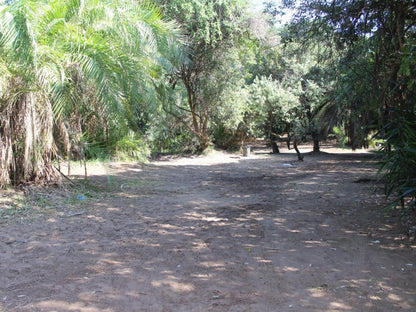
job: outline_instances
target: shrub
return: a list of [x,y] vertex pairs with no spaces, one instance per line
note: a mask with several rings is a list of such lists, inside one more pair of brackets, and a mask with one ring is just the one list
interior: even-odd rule
[[400,206],[402,210],[401,217],[415,211],[416,201],[416,112],[407,110],[408,111],[395,111],[396,118],[391,121],[378,133],[378,137],[385,139],[385,143],[383,144],[378,152],[380,168],[379,173],[386,182],[386,195],[388,199],[390,198],[393,200],[389,206],[390,209]]
[[344,148],[346,143],[347,143],[348,138],[344,131],[340,128],[336,126],[334,126],[333,129],[333,131],[337,138],[338,143],[341,148]]
[[129,134],[116,142],[115,149],[115,157],[120,160],[134,160],[142,162],[145,162],[150,155],[150,150],[146,142],[141,137],[137,135]]

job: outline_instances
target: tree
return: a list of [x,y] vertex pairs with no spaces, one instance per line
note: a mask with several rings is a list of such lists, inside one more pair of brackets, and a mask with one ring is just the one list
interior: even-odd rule
[[[386,197],[391,200],[390,209],[400,206],[402,210],[401,217],[416,212],[416,109],[395,111],[396,119],[389,122],[380,130],[380,134],[387,140],[379,150],[379,163],[380,167],[379,172],[382,177],[386,180]],[[414,223],[414,219],[410,222]]]
[[251,101],[251,114],[252,126],[250,127],[256,136],[262,135],[269,141],[271,145],[284,133],[291,132],[291,126],[294,121],[294,110],[299,104],[299,97],[293,92],[283,86],[282,83],[275,80],[271,77],[261,77],[256,79],[250,87]]
[[336,112],[345,126],[346,132],[353,148],[365,146],[367,137],[371,133],[377,132],[377,138],[385,141],[380,150],[380,172],[387,181],[387,196],[394,196],[393,207],[400,202],[404,209],[406,200],[408,205],[404,212],[408,212],[415,207],[415,183],[413,170],[403,168],[412,168],[415,160],[413,143],[415,135],[414,120],[416,105],[414,94],[415,87],[414,68],[416,33],[416,6],[414,1],[407,0],[397,1],[365,0],[361,1],[341,0],[328,1],[320,0],[302,0],[296,24],[304,24],[304,20],[311,21],[308,33],[314,35],[329,27],[339,52],[343,50],[337,68],[339,78],[325,108],[327,112]]
[[[153,6],[144,2],[138,3],[123,0],[107,2],[67,0],[41,1],[20,0],[1,6],[0,31],[0,44],[2,76],[0,90],[0,107],[2,114],[0,125],[1,170],[0,185],[15,184],[35,180],[52,180],[57,176],[52,163],[52,158],[64,148],[69,155],[71,139],[78,145],[85,132],[89,138],[97,139],[91,130],[96,129],[98,133],[108,141],[110,136],[119,137],[126,134],[128,129],[136,130],[138,126],[137,111],[143,103],[151,100],[157,79],[169,68],[169,58],[163,58],[163,52],[173,50],[181,37],[174,24],[162,21],[159,11]],[[65,147],[56,144],[60,139]]]
[[2,80],[1,78],[1,95],[0,147],[1,153],[0,170],[0,185],[5,185],[30,180],[44,179],[49,180],[56,176],[51,166],[53,147],[52,129],[53,125],[53,116],[51,104],[47,96],[49,87],[48,82],[50,75],[49,67],[39,63],[39,56],[44,51],[37,46],[35,35],[36,19],[39,12],[34,2],[16,2],[11,6],[1,5],[0,43]]
[[[306,41],[298,34],[306,28],[299,27],[293,30],[290,26],[284,26],[278,30],[280,44],[270,47],[267,51],[267,58],[252,72],[261,73],[269,73],[269,79],[275,81],[275,86],[271,92],[280,98],[275,105],[281,109],[288,106],[283,99],[289,95],[294,99],[286,110],[286,114],[279,114],[280,121],[275,121],[274,125],[281,124],[273,131],[279,135],[285,133],[297,143],[308,135],[311,135],[314,142],[314,151],[319,153],[319,141],[327,135],[328,129],[328,123],[321,119],[318,113],[325,104],[327,94],[333,86],[334,74],[331,66],[334,59],[329,50],[329,39],[324,37]],[[270,139],[274,141],[275,137]]]
[[162,7],[166,15],[174,19],[185,28],[190,50],[189,58],[190,62],[180,67],[170,78],[172,88],[177,88],[179,92],[173,96],[177,99],[165,98],[165,110],[174,116],[188,128],[198,139],[199,150],[205,150],[210,145],[210,122],[215,109],[216,98],[211,95],[215,93],[221,94],[224,84],[218,81],[218,84],[214,85],[209,81],[211,76],[217,76],[217,72],[222,70],[222,63],[220,58],[224,56],[228,50],[237,45],[241,24],[241,19],[245,6],[239,0],[205,1],[196,0],[188,1],[179,0],[169,1],[159,0],[158,2]]
[[380,168],[379,173],[386,182],[386,194],[387,198],[392,200],[389,208],[396,208],[396,206],[400,206],[402,210],[401,216],[410,215],[414,218],[410,221],[410,225],[414,225],[415,220],[414,215],[416,211],[416,101],[416,81],[415,77],[416,69],[416,38],[414,36],[408,39],[402,55],[401,66],[398,72],[400,79],[396,87],[399,89],[402,95],[402,100],[397,108],[390,108],[388,112],[390,119],[377,134],[376,137],[382,138],[384,142],[379,151],[378,157]]
[[333,38],[336,47],[343,52],[340,59],[338,69],[340,80],[333,96],[332,104],[342,106],[339,111],[350,112],[344,120],[346,131],[353,147],[360,147],[366,144],[365,138],[375,127],[379,128],[393,116],[389,116],[388,110],[402,105],[403,100],[402,89],[396,87],[400,79],[401,56],[410,37],[414,37],[415,17],[416,13],[413,1],[363,1],[337,0],[329,2],[322,0],[305,0],[300,2],[297,18],[297,25],[305,25],[305,21],[309,23],[306,33],[311,37],[315,35],[322,36],[323,31]]

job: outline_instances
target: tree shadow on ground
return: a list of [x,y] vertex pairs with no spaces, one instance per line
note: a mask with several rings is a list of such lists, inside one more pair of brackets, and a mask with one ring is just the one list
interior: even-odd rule
[[[0,276],[1,310],[14,311],[391,311],[415,311],[415,293],[414,246],[399,243],[390,219],[385,219],[381,210],[381,199],[368,188],[353,181],[372,175],[375,169],[365,156],[328,154],[311,157],[300,163],[291,161],[294,155],[279,155],[262,159],[240,158],[231,163],[209,164],[198,162],[187,164],[153,163],[143,166],[125,165],[112,173],[113,182],[110,186],[106,175],[93,178],[113,194],[102,200],[85,203],[85,214],[53,217],[28,224],[12,224],[1,228]],[[9,238],[14,235],[19,237],[12,242]],[[281,165],[290,162],[291,167]]]

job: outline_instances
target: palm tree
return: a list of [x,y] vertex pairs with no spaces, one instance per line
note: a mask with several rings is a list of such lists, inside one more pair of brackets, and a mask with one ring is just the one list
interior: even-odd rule
[[38,48],[34,31],[35,18],[37,13],[32,3],[17,2],[10,6],[5,5],[1,7],[0,29],[1,33],[0,45],[1,55],[1,107],[2,117],[0,123],[0,145],[1,151],[0,170],[0,185],[38,179],[51,179],[54,175],[50,165],[52,154],[52,112],[50,103],[46,95],[47,88],[44,70],[38,60]]
[[92,125],[108,138],[112,130],[118,129],[117,136],[135,128],[137,109],[156,101],[155,87],[165,71],[174,69],[174,62],[168,57],[172,51],[177,51],[180,34],[174,24],[164,21],[159,11],[149,3],[128,1],[62,0],[47,1],[17,0],[11,4],[1,6],[0,17],[0,108],[2,113],[0,121],[0,185],[13,184],[36,180],[53,180],[57,175],[52,164],[53,157],[63,149],[66,154],[71,154],[71,142],[77,146],[83,135],[94,139],[94,134],[90,132]]

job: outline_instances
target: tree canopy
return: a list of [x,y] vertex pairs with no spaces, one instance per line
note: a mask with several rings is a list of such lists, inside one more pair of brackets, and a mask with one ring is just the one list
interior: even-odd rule
[[74,0],[36,1],[26,0],[2,5],[0,9],[0,43],[2,76],[0,90],[2,118],[0,123],[1,171],[0,181],[2,185],[40,179],[52,180],[56,174],[51,161],[60,154],[77,154],[86,153],[80,143],[105,141],[107,145],[118,137],[126,135],[129,129],[137,131],[147,110],[143,105],[150,105],[153,99],[157,81],[164,71],[172,71],[175,55],[171,53],[181,45],[181,34],[174,23],[163,20],[159,9],[150,3],[125,1],[78,1]]

